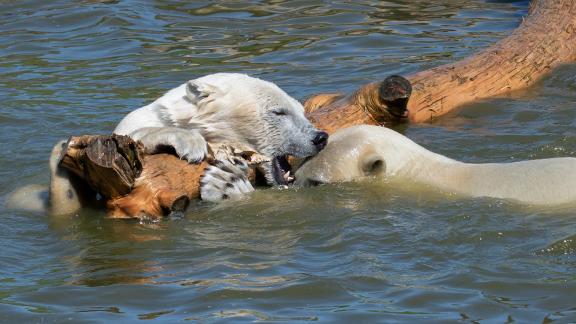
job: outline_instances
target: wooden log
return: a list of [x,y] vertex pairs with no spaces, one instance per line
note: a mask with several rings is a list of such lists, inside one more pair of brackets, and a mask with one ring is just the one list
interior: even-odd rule
[[408,76],[413,89],[412,96],[402,113],[402,107],[394,103],[390,105],[382,95],[382,87],[387,81],[368,83],[349,95],[333,93],[313,96],[304,103],[312,121],[330,133],[339,128],[359,124],[390,125],[402,121],[424,122],[447,113],[466,103],[499,95],[527,87],[533,84],[552,69],[564,63],[576,60],[576,0],[535,0],[531,3],[529,14],[512,34],[489,48],[461,61],[434,68]]
[[187,208],[191,200],[199,198],[199,183],[207,163],[191,164],[170,154],[144,155],[143,164],[143,173],[135,180],[134,188],[129,194],[111,199],[107,202],[108,216],[114,218],[149,218],[156,219],[168,215],[173,212],[181,212]]
[[164,154],[146,155],[141,144],[132,140],[127,136],[114,135],[106,136],[87,135],[70,138],[62,154],[60,166],[70,171],[84,180],[87,186],[100,195],[107,208],[109,217],[116,218],[159,218],[172,212],[185,210],[191,200],[199,197],[199,181],[206,165],[205,161],[199,165],[193,165],[170,154]]
[[105,198],[116,198],[127,194],[131,191],[135,180],[140,174],[142,170],[142,146],[132,140],[127,136],[114,135],[108,136],[85,135],[77,137],[73,136],[68,141],[61,157],[60,165],[85,180],[90,187]]

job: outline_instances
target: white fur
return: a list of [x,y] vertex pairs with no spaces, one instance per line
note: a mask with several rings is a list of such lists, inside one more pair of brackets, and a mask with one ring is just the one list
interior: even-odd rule
[[446,191],[469,196],[509,199],[528,204],[562,204],[576,201],[576,158],[569,157],[524,161],[509,163],[490,163],[476,164],[460,162],[432,152],[420,146],[401,134],[387,128],[363,125],[340,130],[330,137],[327,147],[315,157],[303,165],[296,173],[296,183],[303,185],[311,183],[325,183],[351,180],[367,176],[400,180],[405,183],[414,183],[438,188]]
[[19,210],[38,213],[46,212],[48,207],[49,196],[49,190],[47,185],[31,184],[19,188],[10,194],[6,202],[6,209]]
[[[213,144],[226,144],[252,150],[271,157],[283,155],[308,156],[316,154],[317,150],[312,141],[319,132],[305,119],[303,106],[273,83],[242,74],[230,73],[218,73],[191,80],[171,90],[152,103],[129,113],[117,126],[113,133],[130,136],[142,141],[147,149],[152,150],[159,145],[174,146],[181,157],[188,157],[189,161],[197,161],[206,154],[206,142]],[[176,139],[183,139],[188,145],[177,144]],[[182,130],[191,131],[187,136]],[[158,128],[164,128],[160,133]]]
[[201,180],[200,193],[201,199],[205,201],[217,202],[221,200],[238,198],[255,190],[254,189],[247,176],[248,165],[240,159],[235,159],[234,164],[227,161],[219,161],[213,166],[206,168]]
[[74,184],[74,180],[71,181],[72,175],[65,169],[58,167],[58,163],[63,147],[67,143],[63,139],[54,146],[49,159],[50,177],[50,186],[34,184],[24,186],[11,193],[6,202],[6,207],[10,209],[15,209],[36,212],[47,212],[53,215],[64,215],[73,213],[79,210],[82,206],[84,193],[80,192]]
[[[192,80],[173,89],[152,103],[128,114],[117,126],[113,133],[130,136],[134,139],[142,141],[148,151],[153,152],[162,146],[172,146],[180,157],[190,162],[199,162],[207,155],[207,143],[216,146],[224,144],[247,151],[253,151],[272,158],[288,155],[303,157],[315,155],[323,147],[314,142],[320,132],[305,118],[303,106],[273,83],[242,74],[232,73],[216,73]],[[270,185],[277,185],[271,163],[264,163],[265,176]]]

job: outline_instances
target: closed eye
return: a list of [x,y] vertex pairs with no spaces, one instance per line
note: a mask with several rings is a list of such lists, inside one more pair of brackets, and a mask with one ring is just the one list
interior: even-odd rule
[[276,110],[271,112],[274,113],[272,114],[279,116],[283,116],[287,115],[287,112],[283,110]]

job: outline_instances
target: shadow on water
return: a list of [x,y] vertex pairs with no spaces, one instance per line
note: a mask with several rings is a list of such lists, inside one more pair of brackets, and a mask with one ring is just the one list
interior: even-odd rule
[[[156,224],[107,220],[102,211],[84,210],[79,214],[61,219],[1,209],[0,238],[0,322],[91,322],[151,320],[250,321],[397,322],[489,321],[493,322],[570,321],[576,317],[573,300],[575,293],[574,213],[571,208],[537,210],[488,199],[464,199],[428,190],[412,191],[395,184],[381,184],[369,181],[301,189],[259,191],[245,199],[218,205],[198,203],[185,214]],[[0,200],[22,184],[48,183],[47,157],[54,142],[69,135],[110,132],[125,113],[161,95],[166,90],[197,76],[222,71],[244,72],[276,82],[298,99],[320,92],[349,91],[362,84],[394,73],[406,74],[460,59],[508,35],[527,13],[527,1],[246,1],[109,1],[83,0],[75,1],[0,1],[0,98],[0,150],[11,153],[0,155]],[[574,155],[575,66],[565,66],[533,88],[504,97],[473,104],[431,124],[402,126],[399,131],[435,152],[470,162],[504,161]]]

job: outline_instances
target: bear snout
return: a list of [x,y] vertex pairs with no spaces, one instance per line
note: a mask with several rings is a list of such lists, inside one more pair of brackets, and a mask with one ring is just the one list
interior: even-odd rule
[[320,132],[317,132],[312,142],[316,148],[319,153],[326,145],[329,136],[328,133],[322,131],[318,131]]

